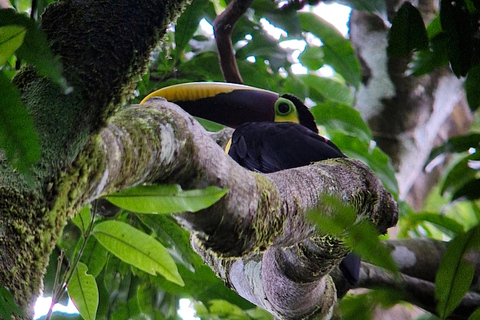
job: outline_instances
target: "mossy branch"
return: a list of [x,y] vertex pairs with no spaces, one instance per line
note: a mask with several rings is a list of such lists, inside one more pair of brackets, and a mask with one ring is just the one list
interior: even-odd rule
[[[229,193],[212,207],[197,213],[177,214],[178,221],[193,233],[193,246],[209,265],[231,286],[244,297],[270,311],[280,319],[306,318],[328,314],[336,300],[335,287],[329,273],[349,252],[340,242],[328,237],[318,237],[314,227],[305,218],[305,213],[319,206],[323,194],[334,195],[354,205],[358,215],[373,222],[381,233],[396,223],[397,209],[394,200],[368,168],[359,161],[348,159],[338,159],[321,162],[310,166],[263,175],[251,172],[241,167],[228,157],[209,135],[196,121],[177,106],[158,97],[142,105],[134,105],[119,112],[97,138],[91,140],[84,152],[79,156],[71,171],[66,173],[58,191],[64,201],[57,202],[57,210],[74,212],[78,208],[101,195],[141,183],[179,183],[184,188],[201,188],[212,185],[230,189]],[[291,270],[298,270],[303,265],[306,275],[293,277]],[[320,259],[305,258],[302,254],[309,251]],[[301,305],[294,307],[301,300]]]

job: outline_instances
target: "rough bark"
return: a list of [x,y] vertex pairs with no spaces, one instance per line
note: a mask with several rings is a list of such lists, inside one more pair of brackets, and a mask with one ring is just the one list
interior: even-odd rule
[[152,99],[148,104],[129,107],[114,117],[98,139],[93,140],[79,158],[77,168],[88,168],[80,178],[69,172],[63,185],[71,193],[72,180],[85,182],[76,186],[76,207],[102,194],[140,183],[150,182],[161,183],[176,182],[187,188],[199,188],[211,185],[229,188],[229,193],[212,207],[197,213],[187,213],[176,216],[178,220],[194,234],[194,246],[207,263],[231,286],[244,297],[268,310],[280,319],[294,319],[328,315],[336,300],[336,290],[329,273],[348,252],[338,239],[326,236],[320,237],[303,215],[310,210],[320,208],[319,214],[335,214],[333,209],[322,203],[322,195],[327,194],[336,196],[353,205],[357,211],[358,218],[371,220],[382,233],[397,222],[397,210],[394,200],[368,168],[360,162],[348,159],[339,159],[322,162],[309,167],[293,169],[266,175],[255,174],[239,166],[224,153],[198,123],[176,106],[161,99]]

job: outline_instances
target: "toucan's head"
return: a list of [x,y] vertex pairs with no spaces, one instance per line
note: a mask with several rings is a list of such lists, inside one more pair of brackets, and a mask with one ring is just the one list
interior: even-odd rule
[[141,103],[153,97],[162,97],[178,105],[192,115],[212,121],[234,128],[246,122],[298,122],[318,134],[318,130],[313,115],[300,99],[290,94],[280,95],[274,92],[243,85],[226,83],[204,82],[198,82],[175,85],[163,88],[153,92],[143,99]]

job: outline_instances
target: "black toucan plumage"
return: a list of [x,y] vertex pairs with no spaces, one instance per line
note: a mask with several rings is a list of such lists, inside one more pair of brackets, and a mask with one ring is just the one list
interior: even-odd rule
[[[342,158],[346,157],[331,141],[319,135],[313,115],[300,99],[290,94],[286,94],[281,96],[273,92],[242,85],[223,83],[187,83],[163,88],[152,93],[145,98],[142,103],[152,97],[159,96],[177,104],[192,115],[235,128],[231,141],[227,146],[228,154],[238,163],[249,170],[266,173],[308,165],[315,162],[332,158]],[[340,269],[349,283],[354,284],[358,281],[360,265],[360,258],[350,253],[340,264]]]
[[283,122],[284,123],[266,122],[250,122],[241,125],[234,131],[231,144],[228,153],[237,163],[250,170],[265,173],[269,173],[281,170],[303,166],[319,161],[333,158],[346,157],[331,141],[319,135],[300,124]]

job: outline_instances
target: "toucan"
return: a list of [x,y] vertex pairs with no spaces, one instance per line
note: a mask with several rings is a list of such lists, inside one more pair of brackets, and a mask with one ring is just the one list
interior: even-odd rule
[[[180,106],[191,115],[202,118],[235,128],[231,139],[226,147],[226,152],[240,165],[250,170],[263,173],[269,173],[281,170],[308,165],[315,162],[332,158],[342,158],[346,157],[333,142],[318,134],[318,129],[313,115],[300,99],[290,94],[285,94],[281,96],[277,93],[244,85],[212,82],[196,82],[175,85],[163,88],[153,92],[143,99],[142,103],[153,97],[161,97]],[[348,282],[353,285],[357,283],[359,275],[360,261],[358,256],[350,254],[340,263],[340,269]]]

